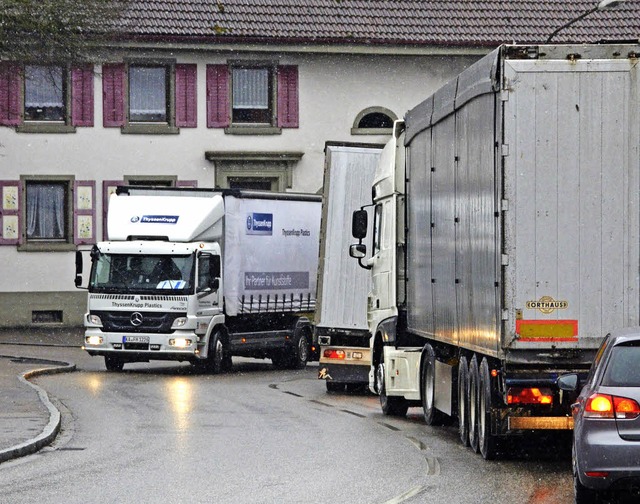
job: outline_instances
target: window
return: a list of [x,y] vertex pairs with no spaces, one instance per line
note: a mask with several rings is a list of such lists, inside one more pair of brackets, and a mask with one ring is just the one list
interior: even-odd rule
[[371,107],[362,111],[357,115],[350,133],[356,135],[372,135],[391,134],[394,122],[398,117],[391,111],[382,107]]
[[167,67],[161,66],[137,66],[131,65],[129,68],[129,118],[130,122],[154,122],[167,123],[169,115],[168,112],[169,107],[168,92],[169,87],[168,82],[169,75]]
[[197,64],[177,64],[173,62],[163,61],[159,62],[132,62],[102,65],[103,102],[103,127],[120,127],[123,133],[160,134],[166,133],[173,134],[179,132],[178,127],[192,128],[197,127]]
[[67,216],[68,212],[68,184],[63,182],[46,182],[28,181],[26,185],[26,221],[25,228],[27,241],[45,240],[50,241],[66,241],[68,236]]
[[232,68],[232,123],[272,124],[273,117],[272,80],[270,68]]
[[93,98],[93,68],[90,64],[70,67],[57,66],[29,65],[22,66],[16,63],[2,62],[0,66],[0,125],[17,127],[17,131],[29,133],[73,133],[76,126],[93,126],[94,103]]
[[67,79],[62,67],[56,66],[41,66],[29,65],[25,67],[24,78],[25,82],[24,101],[24,121],[57,121],[64,122],[66,118],[66,111]]
[[207,65],[207,127],[212,128],[225,128],[225,133],[238,134],[280,134],[282,128],[298,128],[298,66],[243,62],[232,62],[231,64]]
[[0,180],[0,193],[2,197],[0,208],[0,245],[18,245],[20,251],[51,251],[74,250],[74,245],[95,243],[95,181],[78,181],[69,176],[50,176],[46,177],[22,176],[20,180]]

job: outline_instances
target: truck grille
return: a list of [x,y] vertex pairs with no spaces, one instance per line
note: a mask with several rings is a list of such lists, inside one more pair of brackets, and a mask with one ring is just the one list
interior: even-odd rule
[[[91,313],[99,316],[102,322],[104,332],[123,332],[136,333],[141,332],[164,333],[171,333],[171,326],[176,318],[186,316],[186,313],[169,313],[147,312],[116,312],[92,311]],[[138,324],[134,325],[132,318]],[[136,313],[136,317],[131,317]]]

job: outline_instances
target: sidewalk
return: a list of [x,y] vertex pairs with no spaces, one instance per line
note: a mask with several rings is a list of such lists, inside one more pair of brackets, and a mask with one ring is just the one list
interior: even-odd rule
[[24,358],[30,354],[28,347],[39,346],[80,347],[82,343],[82,329],[62,330],[30,329],[0,330],[0,463],[15,458],[33,453],[52,442],[60,429],[60,414],[50,401],[45,391],[28,380],[37,375],[71,371],[75,369],[75,364],[38,358]]

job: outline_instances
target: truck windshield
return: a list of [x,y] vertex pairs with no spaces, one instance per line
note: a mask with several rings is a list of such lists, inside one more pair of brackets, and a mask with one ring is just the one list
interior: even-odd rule
[[102,254],[101,252],[97,257],[93,264],[91,275],[90,288],[91,292],[141,292],[148,293],[152,291],[159,294],[168,292],[185,294],[191,292],[193,283],[194,269],[194,262],[193,255],[183,255],[179,256],[157,255]]

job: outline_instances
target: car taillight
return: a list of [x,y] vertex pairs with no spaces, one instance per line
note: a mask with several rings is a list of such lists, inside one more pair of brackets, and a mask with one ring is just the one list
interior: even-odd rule
[[513,387],[508,389],[507,394],[507,404],[543,404],[547,405],[553,403],[553,394],[551,390],[546,388],[521,388]]
[[616,419],[632,419],[637,418],[640,414],[640,406],[635,400],[627,398],[595,393],[588,398],[585,406],[584,417],[589,418]]
[[338,359],[345,359],[345,352],[342,350],[326,349],[323,354],[325,358]]
[[627,398],[614,396],[614,404],[615,414],[617,419],[632,419],[637,418],[640,414],[640,406],[635,400]]

